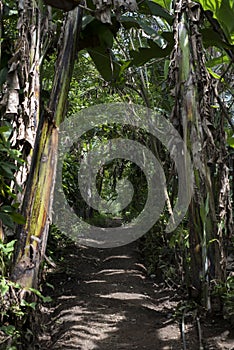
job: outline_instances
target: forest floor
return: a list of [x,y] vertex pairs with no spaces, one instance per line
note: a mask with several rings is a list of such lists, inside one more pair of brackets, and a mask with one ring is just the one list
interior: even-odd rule
[[146,270],[141,260],[141,256],[136,242],[126,246],[112,249],[97,249],[73,245],[62,250],[63,258],[57,268],[48,272],[46,281],[54,286],[54,289],[45,287],[43,294],[49,295],[54,299],[50,304],[46,303],[42,308],[39,322],[43,330],[38,339],[35,349],[68,350],[89,350],[93,349],[106,350],[184,350],[208,350],[225,349],[234,350],[234,331],[229,324],[220,317],[211,317],[200,320],[201,330],[202,347],[200,347],[196,319],[192,312],[185,319],[185,333],[186,348],[182,340],[180,322],[174,317],[177,306],[181,299],[181,294],[174,289],[165,286],[165,283],[154,278],[147,277]]

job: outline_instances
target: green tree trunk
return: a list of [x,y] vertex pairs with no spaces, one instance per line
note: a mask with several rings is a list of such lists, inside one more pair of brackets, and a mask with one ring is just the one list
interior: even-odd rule
[[40,115],[40,119],[29,176],[27,183],[23,202],[22,213],[26,218],[26,223],[19,231],[19,238],[16,255],[16,258],[12,274],[12,279],[27,288],[32,287],[37,288],[39,269],[45,253],[49,226],[51,222],[51,212],[53,197],[54,184],[56,172],[58,137],[58,127],[65,117],[66,109],[66,103],[75,60],[78,49],[78,39],[81,26],[82,14],[80,9],[77,8],[67,14],[61,33],[59,52],[56,65],[53,87],[48,108]]

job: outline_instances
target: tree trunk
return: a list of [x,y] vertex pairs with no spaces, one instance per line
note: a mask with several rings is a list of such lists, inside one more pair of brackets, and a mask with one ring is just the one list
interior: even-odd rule
[[2,34],[2,26],[3,10],[3,4],[1,0],[0,1],[0,63],[1,61],[1,50]]
[[[223,185],[219,180],[220,176],[226,178],[221,182],[228,184],[228,174],[221,170],[220,166],[216,167],[216,162],[225,163],[226,152],[224,135],[220,136],[213,126],[217,116],[211,106],[214,104],[214,96],[212,86],[212,79],[207,72],[205,64],[204,51],[199,30],[199,24],[201,13],[199,5],[191,1],[177,0],[175,9],[176,17],[174,26],[175,40],[175,47],[171,61],[171,73],[172,81],[175,86],[175,107],[172,118],[179,125],[193,162],[194,174],[194,192],[189,211],[190,251],[191,262],[190,269],[190,289],[192,296],[201,301],[208,310],[211,308],[209,290],[210,292],[210,280],[225,281],[225,255],[223,247],[223,230],[219,228],[227,219],[230,214],[230,210],[227,197],[227,187],[225,191],[225,205],[219,194],[223,192]],[[226,206],[220,211],[222,205]]]
[[39,268],[45,252],[47,240],[49,225],[51,221],[51,212],[53,197],[54,184],[56,172],[57,158],[58,134],[58,127],[65,117],[67,96],[72,75],[75,60],[78,49],[78,40],[81,27],[82,13],[81,9],[77,8],[67,14],[61,34],[59,52],[56,65],[53,87],[48,108],[41,114],[30,171],[23,202],[22,213],[26,218],[26,223],[19,231],[19,239],[17,249],[15,262],[12,274],[12,279],[27,288],[32,287],[37,288]]
[[[11,141],[12,146],[20,151],[25,162],[16,173],[16,181],[23,191],[28,177],[36,136],[39,121],[40,91],[40,65],[42,61],[44,52],[42,50],[44,39],[42,32],[48,32],[49,30],[45,17],[42,0],[36,1],[29,1],[23,0],[18,3],[19,20],[18,18],[18,31],[19,35],[15,46],[16,48],[15,52],[9,63],[9,68],[7,80],[7,89],[5,97],[7,102],[5,108],[5,118],[13,123],[14,132]],[[23,192],[18,192],[18,199],[21,203],[23,196]]]

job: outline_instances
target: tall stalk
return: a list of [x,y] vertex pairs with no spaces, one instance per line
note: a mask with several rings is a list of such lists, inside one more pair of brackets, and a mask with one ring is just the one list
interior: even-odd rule
[[[174,85],[175,99],[175,108],[171,119],[178,121],[193,162],[195,188],[189,210],[190,252],[191,263],[190,268],[190,292],[197,300],[201,300],[204,306],[209,310],[211,309],[210,286],[212,280],[225,281],[225,255],[223,247],[223,238],[219,228],[221,223],[218,209],[220,205],[217,195],[223,190],[220,182],[214,179],[220,177],[219,172],[217,175],[211,172],[216,168],[216,162],[221,153],[224,157],[225,139],[217,140],[217,135],[213,127],[216,116],[213,108],[214,100],[212,85],[212,79],[206,70],[204,54],[199,25],[201,18],[201,13],[199,5],[191,1],[177,0],[175,6],[176,19],[174,24],[175,46],[171,60],[171,78]],[[223,213],[223,221],[229,214],[229,209],[227,204]],[[228,176],[224,178],[228,183]],[[225,157],[221,160],[225,163]]]
[[38,128],[33,157],[31,165],[29,178],[27,182],[23,203],[22,212],[26,219],[26,224],[20,228],[16,258],[12,274],[12,279],[20,283],[22,287],[37,287],[39,268],[45,252],[49,226],[51,222],[51,212],[53,197],[57,160],[58,134],[58,127],[65,117],[67,97],[78,47],[78,39],[81,26],[82,12],[78,7],[67,14],[61,33],[60,42],[59,53],[56,64],[53,88],[48,106],[40,117],[40,123]]
[[[15,44],[15,51],[9,63],[9,68],[7,80],[7,84],[5,118],[11,121],[14,131],[11,141],[12,147],[16,148],[21,151],[25,163],[17,170],[16,177],[17,184],[24,190],[29,172],[39,121],[40,109],[40,67],[43,55],[43,46],[42,31],[48,31],[47,23],[44,19],[45,13],[43,9],[43,4],[42,0],[34,1],[33,0],[27,1],[23,0],[18,3],[18,11],[19,15],[18,24],[18,38]],[[21,201],[23,194],[18,193],[18,200]]]

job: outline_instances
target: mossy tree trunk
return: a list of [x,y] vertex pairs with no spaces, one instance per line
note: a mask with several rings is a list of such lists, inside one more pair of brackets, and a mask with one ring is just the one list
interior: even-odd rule
[[[19,204],[23,201],[24,192],[29,173],[39,120],[40,108],[40,69],[41,63],[46,52],[46,44],[49,40],[49,35],[50,31],[48,17],[42,0],[22,0],[18,2],[18,17],[17,26],[11,34],[12,39],[16,36],[15,42],[10,42],[10,39],[3,41],[4,48],[6,52],[3,52],[3,63],[9,56],[8,65],[4,67],[7,71],[6,83],[2,84],[0,106],[1,120],[11,123],[13,130],[11,138],[11,143],[12,147],[20,151],[25,162],[16,170],[15,177],[15,182],[18,186],[15,190]],[[7,12],[9,4],[4,4],[1,0],[0,5],[0,16],[4,21],[4,13],[5,5]],[[6,30],[1,20],[0,29],[0,37],[4,36],[4,30]],[[2,240],[4,240],[4,233],[0,222],[0,235]],[[10,55],[14,46],[14,53]]]
[[44,111],[40,111],[40,115],[29,176],[26,185],[22,208],[22,213],[26,219],[26,224],[20,227],[18,234],[19,238],[17,248],[15,261],[12,273],[12,279],[21,284],[22,287],[28,288],[33,287],[37,289],[39,269],[45,253],[49,226],[51,222],[51,212],[53,197],[54,184],[56,172],[58,137],[58,127],[65,117],[67,97],[75,60],[78,49],[78,40],[81,27],[82,12],[79,7],[67,13],[61,32],[59,52],[56,64],[53,88],[48,106]]

